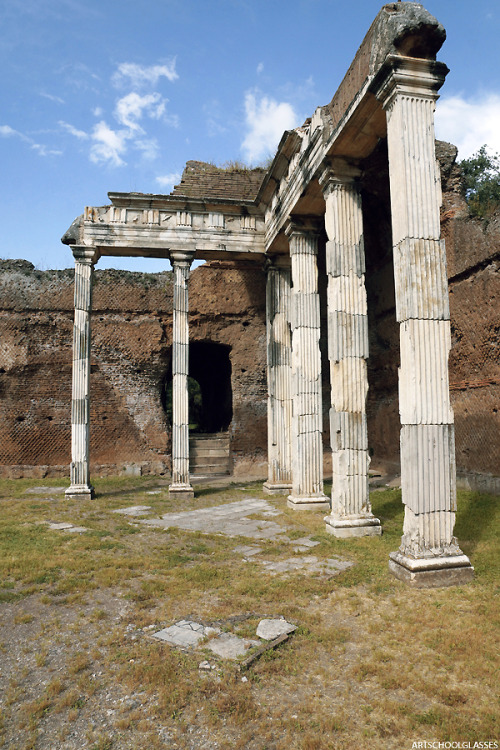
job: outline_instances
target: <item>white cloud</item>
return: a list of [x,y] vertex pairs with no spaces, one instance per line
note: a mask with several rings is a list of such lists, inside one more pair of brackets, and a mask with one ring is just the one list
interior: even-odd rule
[[113,166],[121,166],[125,164],[124,160],[120,157],[126,152],[126,141],[130,136],[130,132],[122,130],[116,132],[110,128],[105,121],[101,121],[95,125],[91,136],[93,143],[90,152],[90,157],[91,161],[97,164],[102,163],[108,163]]
[[178,173],[172,173],[165,175],[156,177],[156,181],[160,186],[162,188],[169,189],[171,190],[180,180],[182,176]]
[[102,108],[97,106],[92,110],[92,114],[96,117],[101,117],[103,113],[103,112]]
[[49,99],[49,100],[60,104],[64,104],[65,103],[63,99],[61,97],[50,94],[44,92],[40,92],[40,96]]
[[69,133],[75,137],[82,140],[88,139],[89,135],[84,131],[80,130],[76,128],[70,124],[64,121],[60,120],[58,123],[60,127],[61,127]]
[[485,93],[468,99],[459,95],[448,98],[444,97],[438,101],[436,111],[436,135],[439,139],[451,142],[458,147],[460,159],[468,158],[484,144],[488,145],[494,152],[500,152],[500,95],[496,93]]
[[55,156],[61,155],[64,153],[60,150],[54,149],[50,149],[46,146],[42,144],[33,143],[30,147],[34,150],[41,156]]
[[141,151],[143,158],[149,161],[153,161],[158,157],[160,150],[156,139],[152,138],[153,139],[143,139],[135,141],[133,145],[135,149]]
[[257,71],[257,74],[261,74],[263,72],[264,68],[264,64],[265,63],[261,62],[257,65],[256,73]]
[[259,93],[255,91],[245,93],[245,115],[247,130],[247,134],[242,144],[241,148],[249,162],[253,163],[264,158],[276,148],[284,131],[297,126],[298,117],[292,105],[287,102],[280,102],[264,96],[258,98]]
[[148,116],[154,119],[158,119],[164,114],[166,102],[159,93],[155,93],[142,96],[133,92],[118,100],[115,109],[115,116],[118,122],[134,131],[140,133],[144,132],[138,123],[138,120],[142,119],[144,112]]
[[113,83],[117,86],[129,85],[133,88],[141,88],[145,86],[155,87],[161,77],[165,77],[171,82],[175,81],[179,77],[175,69],[176,63],[176,58],[172,58],[168,63],[162,65],[144,66],[134,63],[121,63],[113,77]]
[[2,125],[0,128],[0,136],[5,137],[16,137],[29,144],[31,149],[36,151],[41,156],[48,156],[61,155],[63,152],[57,149],[49,149],[46,145],[37,143],[31,138],[7,125]]

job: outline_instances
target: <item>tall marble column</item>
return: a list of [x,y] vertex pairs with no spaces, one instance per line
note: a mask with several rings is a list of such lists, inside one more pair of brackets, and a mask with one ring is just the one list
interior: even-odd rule
[[267,349],[268,417],[268,478],[264,485],[264,490],[270,494],[289,493],[292,487],[291,442],[292,402],[291,363],[290,294],[290,266],[288,257],[282,258],[274,256],[266,261],[266,315]]
[[331,396],[330,427],[332,451],[332,503],[331,514],[325,518],[327,530],[338,537],[352,537],[381,534],[380,520],[373,516],[369,499],[368,470],[370,461],[368,447],[366,408],[368,385],[366,361],[368,357],[368,324],[365,282],[365,261],[361,197],[357,181],[360,170],[339,158],[326,167],[320,178],[326,205],[325,222],[328,240],[326,246],[326,264],[328,280],[327,302],[328,312],[328,354],[330,365]]
[[173,375],[172,400],[172,482],[168,489],[170,497],[187,498],[194,498],[194,491],[190,484],[189,469],[189,429],[188,388],[189,354],[188,301],[188,282],[191,264],[194,257],[194,251],[171,251],[170,256],[174,277],[172,369]]
[[461,551],[453,534],[456,506],[456,477],[454,447],[454,423],[449,394],[448,360],[451,343],[448,289],[444,241],[440,237],[440,215],[441,195],[439,167],[435,155],[434,112],[437,93],[448,71],[444,64],[426,60],[392,56],[388,60],[377,94],[386,109],[397,317],[400,324],[399,406],[401,421],[401,455],[402,491],[405,513],[402,542],[398,552],[391,553],[389,566],[392,573],[400,579],[419,586],[443,586],[470,581],[474,573],[469,561]]
[[320,341],[320,306],[318,290],[318,271],[317,267],[318,233],[314,223],[306,219],[289,221],[286,231],[290,246],[292,288],[291,293],[292,369],[292,491],[288,498],[288,506],[295,509],[330,509],[330,504],[323,491],[322,403],[322,389]]
[[72,458],[70,470],[70,486],[65,493],[66,497],[73,499],[94,496],[94,489],[90,482],[90,450],[89,446],[90,426],[90,369],[91,329],[90,318],[92,303],[93,269],[100,256],[95,248],[83,246],[71,246],[75,262],[74,313],[71,417],[72,433]]

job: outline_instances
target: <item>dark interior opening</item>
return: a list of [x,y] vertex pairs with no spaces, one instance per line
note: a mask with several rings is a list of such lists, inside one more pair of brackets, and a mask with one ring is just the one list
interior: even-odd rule
[[[196,433],[213,433],[227,430],[232,420],[232,403],[230,347],[209,341],[191,342],[189,346],[189,375],[188,379],[189,419],[190,431]],[[161,391],[161,402],[170,423],[172,423],[172,372],[170,366],[163,380]]]
[[[209,341],[191,342],[189,348],[189,376],[199,384],[201,392],[201,406],[197,414],[197,426],[193,431],[197,432],[212,433],[227,430],[232,420],[232,401],[230,347],[225,345]],[[190,410],[190,422],[194,423]]]

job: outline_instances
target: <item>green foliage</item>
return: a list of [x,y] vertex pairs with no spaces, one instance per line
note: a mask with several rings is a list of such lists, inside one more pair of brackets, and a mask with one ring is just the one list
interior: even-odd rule
[[500,155],[488,153],[487,146],[483,145],[476,154],[459,162],[464,178],[465,195],[472,215],[481,218],[487,218],[500,204]]

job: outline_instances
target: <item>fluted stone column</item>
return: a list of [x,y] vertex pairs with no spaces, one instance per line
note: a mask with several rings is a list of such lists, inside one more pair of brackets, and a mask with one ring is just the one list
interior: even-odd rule
[[266,286],[267,371],[268,395],[268,478],[264,485],[264,490],[271,494],[289,493],[292,487],[291,436],[292,406],[291,359],[290,302],[290,266],[288,257],[283,259],[275,257],[268,259],[266,266],[267,275]]
[[90,426],[90,367],[91,333],[90,317],[92,304],[93,270],[100,253],[92,247],[80,246],[71,246],[75,261],[74,313],[71,417],[72,431],[72,458],[70,470],[71,485],[66,491],[66,498],[94,497],[94,490],[90,482],[90,450],[89,446]]
[[189,342],[188,315],[188,283],[190,268],[194,255],[193,251],[171,251],[170,256],[174,277],[172,369],[173,375],[172,400],[172,482],[168,489],[170,497],[192,498],[194,494],[189,475],[189,425],[188,402]]
[[359,169],[342,160],[334,160],[324,171],[320,179],[326,203],[325,222],[328,239],[326,246],[328,329],[328,354],[330,365],[331,397],[330,426],[332,453],[332,501],[331,514],[325,518],[327,530],[338,537],[349,537],[381,534],[380,520],[373,516],[369,499],[368,470],[370,461],[368,447],[366,408],[368,385],[366,361],[368,357],[368,324],[365,282],[365,260],[361,198],[356,180],[359,176]]
[[386,64],[386,74],[377,94],[386,111],[387,121],[397,319],[400,323],[400,340],[399,403],[401,422],[401,456],[402,490],[405,513],[402,542],[399,551],[390,555],[390,571],[400,579],[421,586],[440,586],[469,581],[474,574],[468,559],[461,551],[453,534],[456,501],[453,415],[449,397],[448,359],[451,343],[447,276],[444,241],[440,239],[440,215],[441,195],[439,167],[435,155],[434,112],[437,93],[448,71],[444,64],[425,60],[391,56]]
[[291,293],[292,373],[292,491],[288,498],[289,507],[297,509],[329,509],[330,504],[323,491],[322,405],[322,390],[320,341],[320,306],[318,288],[317,250],[317,229],[313,222],[298,219],[289,222],[286,231],[290,246],[292,288]]

